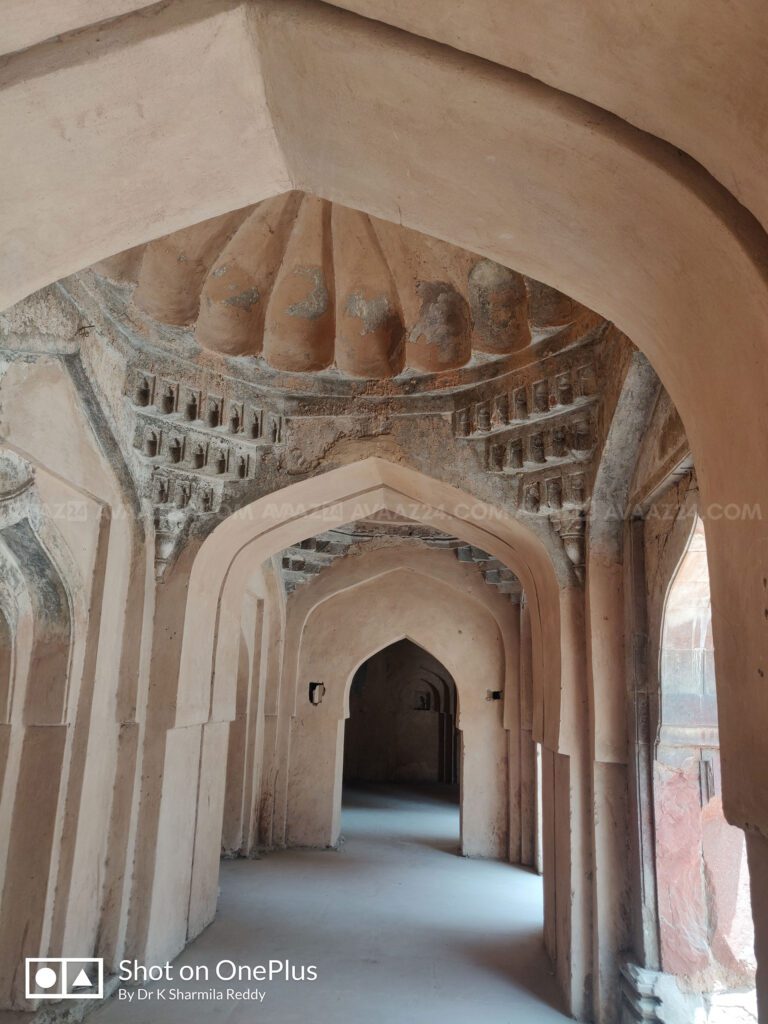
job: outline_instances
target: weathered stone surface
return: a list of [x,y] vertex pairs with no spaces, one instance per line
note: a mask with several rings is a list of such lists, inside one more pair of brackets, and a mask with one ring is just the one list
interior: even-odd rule
[[[352,378],[387,379],[409,369],[424,373],[438,373],[467,366],[474,351],[498,357],[509,356],[530,346],[533,329],[536,340],[558,336],[561,340],[581,338],[600,323],[600,318],[546,286],[523,278],[521,274],[415,232],[299,192],[292,192],[214,219],[104,261],[92,269],[115,282],[138,282],[132,297],[136,307],[163,324],[192,324],[196,341],[206,349],[223,355],[262,356],[273,369],[294,372],[318,372],[334,365]],[[529,324],[529,291],[534,303]]]
[[[24,949],[171,955],[211,917],[219,841],[218,818],[239,757],[223,751],[245,687],[240,847],[279,846],[294,827],[332,836],[342,721],[282,683],[290,606],[367,561],[362,551],[315,569],[314,558],[288,557],[293,580],[310,573],[285,601],[272,559],[386,505],[463,541],[461,560],[446,550],[455,636],[467,627],[454,611],[476,602],[500,625],[507,678],[514,678],[516,604],[502,590],[521,584],[529,629],[530,692],[521,731],[514,701],[506,698],[478,761],[466,763],[492,784],[472,789],[479,849],[534,850],[531,751],[540,743],[547,946],[570,1013],[613,1023],[618,956],[629,950],[649,970],[676,958],[691,990],[749,980],[743,853],[721,812],[747,832],[759,976],[767,996],[765,6],[749,0],[737,18],[727,5],[658,5],[638,19],[635,4],[473,0],[436,19],[429,3],[107,3],[94,25],[83,3],[11,3],[1,89],[5,301],[32,295],[4,324],[0,390],[2,444],[35,468],[0,496],[0,997],[15,1008],[20,996],[16,920],[22,921]],[[683,618],[670,590],[697,511],[705,522],[711,603],[690,574],[680,592],[698,614]],[[582,302],[631,334],[665,386],[653,410],[624,382],[633,347]],[[416,624],[430,640],[436,563],[409,620],[399,590],[366,628]],[[301,739],[293,788],[307,817],[285,801],[291,732]],[[321,750],[325,817],[312,806],[312,754]],[[615,500],[615,525],[600,531],[590,506]],[[349,636],[329,613],[339,665]],[[380,591],[372,557],[356,584]],[[42,824],[34,796],[49,767]],[[646,978],[651,1002],[665,983]]]

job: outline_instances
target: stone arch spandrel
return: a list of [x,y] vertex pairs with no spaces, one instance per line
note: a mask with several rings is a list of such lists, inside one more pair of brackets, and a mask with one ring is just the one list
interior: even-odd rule
[[[644,10],[641,18],[634,0],[595,0],[586,6],[579,0],[546,0],[534,9],[523,2],[504,0],[475,0],[470,9],[460,2],[448,2],[445,14],[437,19],[430,0],[335,0],[338,6],[517,70],[569,94],[579,96],[690,153],[768,225],[764,183],[758,171],[763,161],[763,141],[767,130],[765,104],[745,105],[742,98],[762,89],[765,72],[761,41],[768,32],[768,13],[760,0],[742,6],[743,17],[734,19],[726,5],[704,5],[691,0]],[[715,84],[712,79],[712,40],[718,40],[718,74]]]
[[[429,166],[414,147],[429,153],[435,136],[447,136],[452,146],[451,161],[435,160],[442,176],[465,173],[464,145],[485,178],[489,154],[501,168],[506,161],[484,128],[497,122],[492,103],[464,104],[469,79],[495,74],[524,94],[508,104],[499,125],[522,152],[509,118],[527,119],[525,86],[536,87],[565,105],[571,104],[576,138],[564,139],[570,177],[590,165],[573,156],[589,138],[603,111],[575,97],[583,94],[575,82],[570,96],[508,69],[319,4],[260,1],[244,5],[172,5],[150,20],[138,14],[105,27],[88,29],[55,46],[49,42],[10,58],[6,74],[10,126],[25,135],[13,141],[30,162],[19,168],[22,181],[44,177],[46,167],[57,170],[58,181],[44,180],[31,196],[51,195],[50,217],[40,216],[38,223],[58,224],[62,253],[38,247],[38,255],[14,252],[16,289],[9,301],[95,261],[168,232],[282,192],[302,181],[307,163],[331,172],[319,194],[344,185],[339,170],[361,169],[355,190],[362,197],[386,196],[414,156],[410,187],[399,186],[403,221],[411,214],[401,201],[418,191],[413,169],[422,175]],[[163,167],[171,159],[176,169],[173,177],[155,174],[128,195],[135,217],[117,219],[107,182],[135,165],[127,146],[142,146],[147,166]],[[210,133],[206,145],[186,150],[186,167],[175,158],[178,133],[167,129],[189,119],[189,96],[196,97],[197,134],[203,124]],[[372,109],[378,107],[377,93],[390,92],[396,109],[407,83],[414,100],[410,122],[404,122],[402,109],[392,118],[358,106],[370,97]],[[391,180],[366,185],[361,163],[371,152],[379,162],[389,150],[399,163]],[[121,118],[97,120],[81,97],[97,97],[107,109],[116,83],[120,83]],[[54,109],[72,110],[59,159],[50,151],[57,138],[45,115]],[[42,112],[15,123],[13,102],[23,82],[29,109]],[[306,109],[302,127],[319,138],[305,139],[283,115],[293,107]],[[674,156],[677,151],[610,115],[611,122]],[[433,189],[444,219],[463,215],[439,189]],[[318,63],[286,61],[284,48],[303,54],[316,50]],[[446,68],[461,85],[433,82],[435,68]],[[532,168],[532,191],[518,188],[528,204],[542,197]],[[451,96],[450,118],[436,115],[435,99]],[[375,89],[365,89],[360,74],[376,68]],[[339,116],[339,96],[348,96],[353,108],[347,117]],[[561,132],[542,125],[542,133],[554,140],[567,133],[567,123]],[[47,256],[61,262],[55,269],[33,266]],[[334,69],[348,80],[342,90],[334,89]],[[149,118],[141,99],[158,94]],[[479,193],[468,178],[465,190],[474,203]],[[349,142],[339,148],[337,137],[341,124]],[[386,138],[370,138],[378,120]],[[429,62],[425,70],[413,67],[417,55]],[[19,202],[20,225],[32,223]],[[673,144],[686,148],[674,129],[669,133]],[[427,101],[412,90],[434,89]],[[292,69],[300,66],[308,95]],[[397,221],[395,204],[383,218]],[[178,75],[161,73],[183,62]],[[195,67],[197,74],[189,81],[183,69]],[[503,233],[497,228],[482,234],[491,239]],[[230,67],[238,67],[239,80],[232,83]],[[130,58],[133,75],[120,73]],[[168,89],[168,79],[179,82],[179,91]],[[78,237],[80,252],[73,252],[72,237]],[[745,164],[740,178],[755,171]],[[616,179],[631,190],[630,178]],[[215,34],[218,46],[204,46]],[[398,66],[393,82],[391,55]],[[327,51],[338,40],[339,54]],[[69,233],[61,220],[72,218]],[[136,94],[125,85],[135,81]],[[60,200],[68,192],[69,207]]]
[[[741,97],[759,92],[764,72],[760,41],[766,33],[765,9],[759,0],[751,0],[742,7],[743,17],[733,19],[721,4],[703,8],[693,0],[662,6],[639,19],[632,0],[597,0],[587,8],[577,0],[549,0],[534,13],[524,4],[498,0],[477,0],[471,10],[461,3],[448,3],[444,16],[436,20],[430,0],[403,3],[398,0],[336,0],[333,5],[446,45],[461,53],[472,54],[509,69],[515,69],[568,94],[578,96],[667,141],[698,160],[743,203],[766,218],[760,169],[765,128],[765,107],[759,103],[746,108]],[[102,21],[148,7],[148,0],[104,0],[98,13],[102,24],[88,30],[94,12],[84,0],[66,5],[47,3],[30,12],[25,0],[9,0],[3,52],[22,50],[73,30],[98,32],[106,51],[113,45],[110,30]],[[718,39],[719,68],[715,86],[710,72],[712,39]],[[685,45],[680,45],[682,25]]]
[[[247,4],[226,0],[222,3],[194,0],[192,4],[172,3],[148,16],[141,14],[86,29],[62,40],[52,40],[7,58],[0,81],[0,123],[15,133],[14,152],[34,154],[26,181],[32,190],[45,189],[43,166],[52,167],[60,159],[57,175],[61,189],[71,198],[69,208],[48,211],[58,226],[48,237],[70,238],[58,255],[63,259],[53,278],[44,281],[32,249],[21,240],[25,229],[13,230],[15,217],[5,222],[18,241],[13,245],[19,276],[32,280],[31,291],[74,270],[72,256],[80,267],[154,238],[290,189],[290,181],[274,136],[246,14]],[[113,186],[136,161],[136,152],[142,153],[140,178],[122,192],[123,213],[118,215]],[[92,160],[100,164],[99,182],[90,181],[91,204],[102,212],[93,220],[84,193],[78,202],[83,173]],[[94,107],[80,113],[98,130],[78,130],[78,113],[71,102],[77,94],[94,98]],[[189,124],[192,95],[198,143],[178,145],[178,125]],[[80,237],[89,253],[83,260],[70,249],[73,237]],[[14,102],[22,97],[28,115],[20,122],[14,117]],[[110,236],[125,236],[126,245],[113,246]],[[173,176],[157,171],[174,166]],[[64,144],[56,155],[56,137]]]
[[[462,702],[471,696],[485,698],[485,689],[469,690],[473,680],[469,670],[471,653],[472,644],[487,644],[493,648],[493,682],[504,678],[503,639],[497,621],[483,603],[456,590],[454,586],[416,569],[400,566],[352,584],[316,605],[306,618],[300,644],[297,686],[300,690],[302,673],[322,673],[328,647],[340,651],[339,658],[344,667],[342,685],[335,685],[330,702],[323,701],[329,712],[346,719],[349,713],[349,690],[354,672],[370,657],[401,639],[408,639],[429,653],[445,666],[457,684],[459,723],[461,729]],[[305,695],[298,692],[296,711],[305,703]],[[468,635],[459,622],[464,614],[467,630],[478,630]],[[352,631],[342,643],[342,637],[347,627]],[[461,685],[457,680],[457,672],[462,678]],[[387,596],[380,598],[378,589]]]

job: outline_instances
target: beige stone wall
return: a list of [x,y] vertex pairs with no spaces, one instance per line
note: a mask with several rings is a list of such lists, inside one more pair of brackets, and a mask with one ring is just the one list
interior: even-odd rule
[[[17,622],[11,701],[6,710],[0,820],[4,821],[0,872],[3,897],[2,998],[4,1005],[24,1005],[17,967],[19,956],[77,948],[116,947],[124,941],[128,894],[120,867],[128,856],[134,764],[127,737],[138,729],[136,696],[140,683],[136,643],[140,635],[142,550],[139,528],[111,466],[90,429],[72,379],[58,358],[31,363],[20,361],[5,365],[1,381],[3,443],[21,454],[35,476],[26,492],[27,508],[14,510],[14,499],[5,497],[4,571],[14,562],[25,578],[28,625]],[[53,621],[53,577],[60,592],[62,632]]]
[[[547,942],[573,1014],[611,1020],[610,990],[620,952],[631,946],[647,966],[655,966],[644,794],[662,589],[679,537],[674,530],[624,524],[624,513],[650,514],[670,499],[661,492],[680,470],[675,439],[684,423],[706,516],[725,810],[748,833],[755,879],[765,879],[768,689],[765,687],[766,463],[765,6],[754,0],[737,17],[725,5],[659,5],[638,21],[636,4],[450,5],[440,20],[427,3],[170,3],[148,13],[137,3],[107,3],[102,26],[89,25],[83,4],[12,4],[14,26],[0,77],[4,306],[92,262],[295,188],[451,243],[545,281],[609,318],[649,357],[670,397],[641,453],[636,487],[625,479],[621,526],[607,538],[590,525],[586,594],[519,519],[494,526],[459,514],[446,478],[413,486],[400,437],[371,444],[359,436],[334,447],[332,482],[318,475],[300,495],[352,519],[350,495],[369,496],[370,507],[409,499],[451,506],[446,518],[454,533],[487,548],[518,572],[529,601],[531,632],[530,742],[542,741],[545,799]],[[28,850],[20,803],[47,757],[57,766],[58,792],[46,792],[53,826],[39,848],[45,902],[34,906],[37,931],[61,937],[65,919],[87,940],[97,913],[79,873],[104,859],[104,836],[83,820],[65,834],[66,809],[86,800],[110,810],[102,931],[109,954],[172,955],[211,916],[219,820],[226,804],[233,845],[239,840],[231,801],[225,801],[229,721],[243,717],[238,688],[244,595],[255,570],[285,546],[318,529],[313,514],[227,526],[215,542],[191,536],[164,582],[154,581],[154,552],[136,542],[134,513],[58,359],[17,359],[3,374],[3,442],[40,467],[39,492],[83,494],[91,524],[76,536],[68,527],[47,533],[62,587],[89,598],[56,638],[58,717],[0,724],[5,873]],[[269,663],[264,691],[264,772],[286,761],[296,692],[280,664]],[[265,786],[258,833],[270,844],[285,841],[289,802],[278,781]],[[765,885],[753,889],[762,1002],[767,1001]],[[16,666],[34,664],[36,618],[20,609]],[[76,331],[91,329],[79,320],[63,329],[60,350],[74,356]],[[115,739],[102,748],[83,743],[85,723]],[[272,618],[269,649],[278,661],[281,611]],[[216,811],[196,824],[186,809],[200,800]],[[397,462],[384,472],[362,461],[373,453]],[[758,509],[758,514],[711,515],[713,508]],[[249,625],[245,641],[249,675],[254,666]],[[140,899],[128,900],[130,863]]]

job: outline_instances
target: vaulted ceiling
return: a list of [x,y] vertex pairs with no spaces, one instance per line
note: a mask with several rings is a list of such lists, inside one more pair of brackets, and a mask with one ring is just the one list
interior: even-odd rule
[[330,371],[349,377],[379,380],[410,372],[434,374],[510,357],[556,335],[561,341],[575,339],[599,323],[599,317],[561,293],[498,264],[415,231],[300,192],[291,192],[188,228],[119,255],[93,268],[104,277],[135,286],[129,301],[133,313],[166,325],[190,326],[200,348],[226,356],[260,357],[272,369],[294,373]]

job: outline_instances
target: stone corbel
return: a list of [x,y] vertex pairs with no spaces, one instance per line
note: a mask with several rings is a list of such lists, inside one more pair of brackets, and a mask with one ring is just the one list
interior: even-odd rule
[[153,519],[155,546],[154,565],[156,582],[162,582],[170,568],[178,556],[188,535],[192,514],[184,510],[175,508],[165,509],[156,507],[153,511]]
[[554,530],[560,537],[565,553],[572,564],[575,575],[580,584],[584,584],[586,555],[585,546],[585,515],[581,509],[557,512],[550,515],[550,521]]

